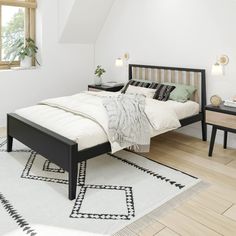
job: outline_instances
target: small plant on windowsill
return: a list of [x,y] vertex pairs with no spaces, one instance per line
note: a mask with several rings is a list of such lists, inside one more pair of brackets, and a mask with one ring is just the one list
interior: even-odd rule
[[38,65],[40,65],[36,57],[37,51],[38,53],[38,48],[36,45],[34,40],[30,38],[28,38],[24,40],[22,39],[17,40],[11,47],[9,51],[5,57],[5,61],[6,60],[10,61],[10,65],[16,58],[19,60],[20,60],[20,67],[23,68],[28,68],[32,67],[32,63],[33,59],[35,60]]
[[101,85],[102,83],[102,78],[103,74],[107,73],[106,72],[106,70],[101,67],[103,66],[99,65],[98,65],[95,71],[96,78],[95,79],[95,85]]

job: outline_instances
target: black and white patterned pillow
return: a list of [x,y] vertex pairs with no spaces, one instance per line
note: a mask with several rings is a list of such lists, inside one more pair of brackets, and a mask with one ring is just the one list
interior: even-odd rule
[[151,83],[142,81],[134,80],[130,80],[122,90],[121,93],[126,93],[127,89],[128,89],[129,85],[140,87],[149,88],[151,85]]
[[162,101],[167,101],[169,98],[171,93],[175,88],[175,86],[168,85],[155,83],[152,83],[149,88],[156,89],[155,95],[154,95],[153,99],[159,100]]

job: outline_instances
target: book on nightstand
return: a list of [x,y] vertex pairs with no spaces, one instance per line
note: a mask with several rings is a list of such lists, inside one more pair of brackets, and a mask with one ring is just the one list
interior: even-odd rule
[[115,87],[124,85],[124,83],[121,83],[113,81],[108,81],[110,82],[106,82],[101,85],[103,85],[109,87]]
[[236,101],[232,100],[225,100],[224,105],[230,107],[236,107]]

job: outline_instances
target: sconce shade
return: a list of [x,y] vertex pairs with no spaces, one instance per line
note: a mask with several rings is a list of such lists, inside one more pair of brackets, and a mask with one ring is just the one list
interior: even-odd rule
[[214,76],[219,76],[223,75],[223,68],[221,64],[217,63],[216,63],[212,66],[212,70],[211,74]]
[[117,58],[115,63],[116,67],[123,67],[123,60],[121,58]]

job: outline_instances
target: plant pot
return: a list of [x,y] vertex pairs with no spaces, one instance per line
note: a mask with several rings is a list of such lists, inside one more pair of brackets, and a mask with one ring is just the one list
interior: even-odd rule
[[23,68],[31,68],[32,66],[32,57],[26,56],[25,58],[20,61],[20,67]]
[[95,85],[102,85],[102,78],[97,76],[96,76],[94,80]]

